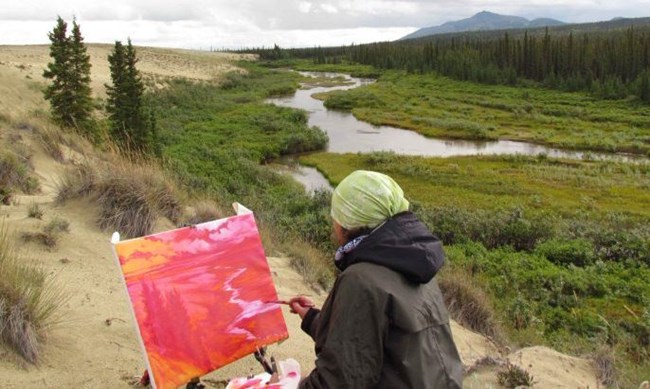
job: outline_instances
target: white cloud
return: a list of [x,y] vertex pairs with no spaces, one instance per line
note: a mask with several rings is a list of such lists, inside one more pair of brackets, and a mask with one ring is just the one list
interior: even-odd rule
[[302,1],[298,3],[298,8],[301,13],[309,13],[311,10],[313,5],[309,2]]
[[[129,36],[136,46],[172,47],[208,50],[212,49],[235,49],[247,47],[272,47],[275,43],[284,48],[327,46],[335,46],[394,40],[413,32],[415,28],[366,28],[323,30],[262,30],[248,23],[245,28],[233,29],[229,28],[227,23],[222,27],[198,21],[159,22],[141,20],[137,21],[87,21],[80,25],[86,42],[93,43],[112,43],[116,40],[126,41]],[[49,44],[47,34],[53,27],[55,23],[41,21],[28,23],[9,21],[0,23],[0,36],[4,37],[1,44]]]
[[327,13],[331,14],[335,14],[338,13],[338,9],[334,6],[330,4],[321,4],[320,8]]
[[632,17],[650,16],[650,0],[630,0],[623,2],[596,0],[466,0],[462,2],[455,0],[195,0],[188,3],[175,0],[65,0],[3,0],[0,4],[0,44],[47,43],[47,32],[51,30],[58,14],[68,21],[76,14],[87,42],[109,42],[131,36],[135,43],[195,48],[256,46],[278,44],[284,47],[345,44],[396,39],[418,28],[438,25],[448,21],[466,18],[482,10],[531,18],[540,17],[551,17],[570,22],[584,22],[610,19],[615,16]]

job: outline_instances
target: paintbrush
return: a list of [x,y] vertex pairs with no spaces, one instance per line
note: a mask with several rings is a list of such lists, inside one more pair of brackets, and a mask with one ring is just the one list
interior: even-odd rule
[[[265,301],[266,304],[277,304],[290,305],[290,302],[285,300],[268,300],[270,301]],[[315,305],[313,304],[304,304],[306,305],[300,304],[303,307],[312,307]]]
[[271,301],[266,301],[263,303],[270,304],[277,304],[290,305],[289,301],[283,300],[269,300]]

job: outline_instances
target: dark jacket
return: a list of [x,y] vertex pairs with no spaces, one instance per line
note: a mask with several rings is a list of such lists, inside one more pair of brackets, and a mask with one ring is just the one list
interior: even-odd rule
[[363,240],[359,245],[336,263],[341,271],[321,311],[312,308],[303,319],[302,329],[314,339],[317,357],[315,370],[300,382],[300,388],[462,388],[463,368],[451,334],[448,316],[440,290],[434,277],[445,260],[441,243],[412,213],[406,212],[393,217]]

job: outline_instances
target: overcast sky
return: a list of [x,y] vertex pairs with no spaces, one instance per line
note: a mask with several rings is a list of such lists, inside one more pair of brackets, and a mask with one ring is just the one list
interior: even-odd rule
[[463,19],[483,10],[528,18],[549,17],[568,22],[584,22],[608,20],[614,17],[635,17],[650,16],[650,0],[536,0],[530,1],[508,0],[327,0],[319,1],[297,0],[197,0],[182,2],[175,0],[0,0],[0,44],[25,44],[48,43],[47,32],[53,29],[57,14],[69,21],[76,15],[86,42],[110,43],[130,37],[135,45],[205,49],[271,46],[276,43],[282,47],[303,47],[345,45],[397,39],[420,28],[438,25],[448,21]]

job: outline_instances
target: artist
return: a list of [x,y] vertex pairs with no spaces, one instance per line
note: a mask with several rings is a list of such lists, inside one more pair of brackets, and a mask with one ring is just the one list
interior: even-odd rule
[[445,261],[441,243],[414,214],[408,211],[409,204],[396,182],[384,174],[367,171],[355,171],[344,179],[334,191],[331,204],[334,234],[340,246],[335,255],[335,265],[341,271],[321,310],[315,309],[311,300],[302,296],[290,300],[291,310],[302,318],[301,328],[314,339],[316,355],[315,369],[299,383],[302,388],[462,388],[463,368],[451,333],[448,316],[438,284],[434,277]]

